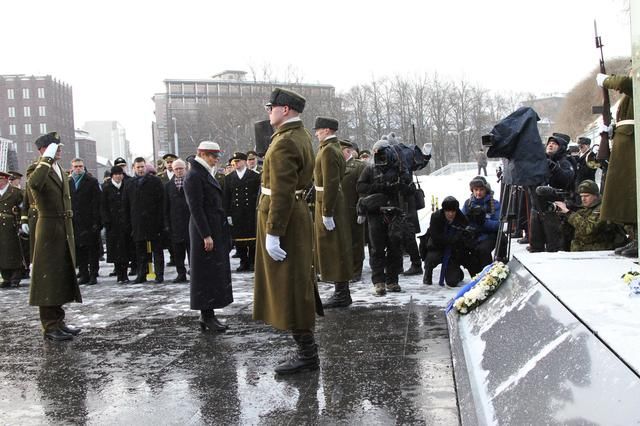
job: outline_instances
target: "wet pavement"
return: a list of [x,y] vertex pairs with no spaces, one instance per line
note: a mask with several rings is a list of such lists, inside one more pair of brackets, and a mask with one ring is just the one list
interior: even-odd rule
[[[324,318],[318,318],[316,330],[322,369],[280,379],[273,374],[273,367],[293,349],[291,337],[251,319],[252,274],[234,274],[234,303],[220,312],[219,317],[231,326],[225,334],[202,333],[197,323],[197,312],[189,310],[189,284],[116,284],[114,278],[101,277],[97,286],[81,286],[85,303],[66,305],[69,323],[83,328],[83,333],[71,342],[53,343],[44,340],[40,334],[36,308],[27,305],[28,287],[0,290],[2,342],[0,349],[0,424],[176,424],[185,425],[216,424],[421,424],[456,425],[458,418],[446,322],[442,307],[456,290],[421,285],[422,276],[400,278],[403,292],[374,297],[366,266],[363,282],[352,285],[353,305],[348,309],[328,311]],[[323,298],[331,294],[332,285],[319,283]],[[175,276],[174,268],[167,268],[167,283]],[[102,264],[101,275],[111,272],[111,266]]]

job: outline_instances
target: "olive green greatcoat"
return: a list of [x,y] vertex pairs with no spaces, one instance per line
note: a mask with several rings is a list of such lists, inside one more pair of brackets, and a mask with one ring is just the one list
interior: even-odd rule
[[366,162],[352,157],[346,163],[346,167],[345,174],[341,183],[349,222],[351,230],[351,241],[353,264],[353,273],[354,277],[361,275],[365,256],[364,249],[365,237],[364,228],[364,224],[357,224],[357,212],[356,207],[359,196],[356,189],[357,182],[360,175],[366,166]]
[[[32,263],[34,246],[35,246],[35,231],[37,220],[37,211],[31,189],[27,184],[24,190],[24,201],[22,207],[21,225],[23,224],[27,224],[29,228],[29,263]],[[26,178],[28,179],[31,174],[35,169],[37,165],[37,161],[31,164],[27,169]]]
[[36,306],[57,306],[74,301],[78,302],[82,301],[76,278],[75,263],[75,248],[72,219],[72,210],[68,175],[61,169],[62,181],[52,167],[59,167],[50,157],[43,157],[28,179],[27,185],[31,189],[38,214],[38,218],[35,229],[29,231],[35,234],[29,304]]
[[583,251],[614,250],[614,246],[615,230],[611,224],[601,219],[601,202],[599,201],[590,207],[584,207],[569,215],[568,220],[569,224],[575,229],[574,237],[571,243],[570,251]]
[[18,235],[18,231],[20,208],[23,196],[21,190],[8,184],[6,191],[0,198],[0,269],[5,270],[11,270],[23,268],[22,259],[22,253]]
[[[624,224],[633,224],[637,223],[635,153],[634,137],[634,125],[616,126],[609,165],[606,177],[601,210],[601,219],[608,221]],[[632,92],[632,78],[625,76],[610,76],[604,80],[603,86],[608,89],[615,89],[623,93],[616,115],[616,122],[634,119]]]
[[[338,139],[334,136],[326,139],[321,142],[316,156],[314,174],[314,183],[316,187],[316,195],[314,219],[315,223],[315,247],[317,255],[317,269],[323,281],[334,282],[348,282],[353,276],[353,263],[351,251],[351,232],[348,214],[341,186],[341,182],[345,174],[346,165]],[[333,217],[336,229],[329,231],[324,227],[322,216]]]
[[[313,329],[315,322],[317,291],[312,263],[313,255],[313,226],[310,212],[304,199],[296,191],[301,191],[311,183],[314,164],[314,158],[310,135],[300,120],[283,124],[274,133],[263,163],[262,186],[271,190],[271,195],[262,194],[258,202],[253,319],[262,320],[276,328],[283,330],[306,330]],[[269,255],[265,247],[266,234],[280,236],[280,247],[288,254],[283,262],[275,262]]]

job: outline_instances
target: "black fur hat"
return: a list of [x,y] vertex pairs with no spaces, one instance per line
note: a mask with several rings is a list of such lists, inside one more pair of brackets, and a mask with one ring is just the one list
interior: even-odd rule
[[459,209],[459,203],[457,199],[455,197],[451,196],[447,196],[442,202],[442,209],[446,211],[458,211]]

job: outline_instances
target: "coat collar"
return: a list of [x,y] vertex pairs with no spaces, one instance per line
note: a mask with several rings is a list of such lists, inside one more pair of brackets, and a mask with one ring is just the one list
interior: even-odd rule
[[209,183],[221,191],[221,187],[219,183],[203,165],[196,161],[192,161],[192,170],[197,173],[202,177]]
[[290,130],[303,127],[303,122],[300,120],[295,120],[297,121],[292,121],[285,123],[276,130],[272,136],[272,140],[277,134]]

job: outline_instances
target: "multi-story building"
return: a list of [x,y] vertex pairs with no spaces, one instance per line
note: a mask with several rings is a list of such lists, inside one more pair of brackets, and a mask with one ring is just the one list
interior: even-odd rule
[[80,129],[75,129],[75,139],[73,147],[64,147],[69,151],[73,152],[73,157],[83,159],[86,170],[99,180],[103,177],[98,175],[99,169],[98,171],[96,148],[96,140],[87,131]]
[[96,142],[97,155],[113,161],[120,156],[127,161],[127,164],[131,164],[130,144],[126,137],[126,132],[124,127],[117,121],[89,121],[84,123],[82,128],[87,131]]
[[208,79],[197,80],[175,79],[164,80],[165,92],[154,95],[156,121],[153,123],[154,155],[157,158],[170,151],[184,157],[194,153],[201,140],[212,140],[218,142],[228,155],[239,150],[246,151],[255,147],[254,122],[269,118],[263,108],[275,86],[294,90],[307,98],[303,119],[307,128],[311,128],[316,115],[330,115],[341,119],[341,101],[336,96],[334,86],[320,84],[282,83],[247,80],[245,71],[225,71]]
[[[59,133],[63,143],[72,145],[75,140],[73,110],[72,87],[49,76],[29,76],[21,75],[0,75],[0,136],[15,141],[18,160],[18,169],[23,172],[27,167],[38,155],[33,142],[41,135],[54,131]],[[63,149],[62,161],[66,168],[73,156],[73,150]]]
[[15,143],[8,139],[0,138],[0,171],[17,171],[18,167],[16,150]]

